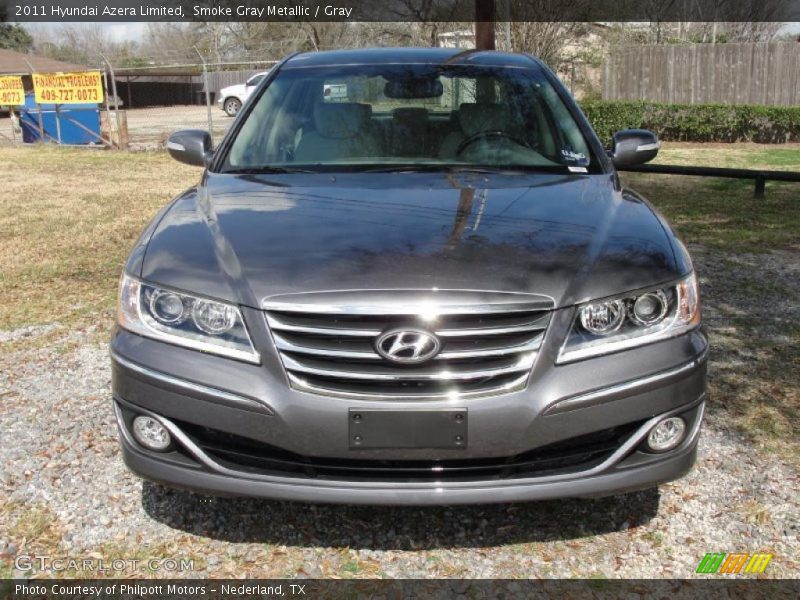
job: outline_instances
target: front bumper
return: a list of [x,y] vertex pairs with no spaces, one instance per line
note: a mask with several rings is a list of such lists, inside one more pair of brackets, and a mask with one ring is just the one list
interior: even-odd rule
[[[425,409],[452,408],[450,401],[369,401],[323,397],[290,389],[278,359],[265,348],[262,365],[249,365],[206,355],[117,331],[112,344],[114,399],[125,463],[143,477],[168,485],[222,495],[244,495],[291,500],[364,504],[448,504],[485,503],[616,494],[653,486],[683,476],[694,463],[704,406],[707,341],[698,329],[680,337],[630,351],[556,367],[544,349],[525,390],[505,395],[458,401],[469,411],[469,445],[462,449],[414,449],[352,450],[348,443],[348,409],[352,407]],[[187,430],[197,426],[235,435],[308,460],[417,461],[477,461],[522,455],[535,449],[621,425],[631,425],[614,451],[591,463],[526,475],[502,476],[403,478],[335,477],[278,473],[222,461],[204,449]],[[159,419],[171,432],[177,449],[166,453],[151,452],[138,445],[129,433],[129,415],[142,413]],[[650,454],[640,446],[653,424],[670,415],[682,415],[688,424],[686,438],[675,450],[662,454]],[[163,365],[170,365],[170,374],[163,373]]]
[[[693,422],[689,437],[674,451],[650,460],[642,459],[642,453],[634,450],[660,417],[655,418],[642,427],[612,459],[588,471],[505,482],[493,480],[452,483],[442,481],[427,483],[390,482],[365,484],[360,482],[307,480],[256,475],[245,471],[234,471],[214,462],[168,421],[164,420],[180,444],[186,443],[190,453],[198,462],[194,465],[164,460],[138,446],[121,424],[123,456],[126,465],[134,472],[147,479],[175,487],[225,496],[255,496],[273,499],[326,503],[385,505],[411,505],[476,504],[539,500],[570,497],[593,497],[617,494],[643,489],[681,477],[690,470],[696,459],[697,444],[704,405],[702,401],[690,411]],[[635,460],[623,458],[630,452]]]

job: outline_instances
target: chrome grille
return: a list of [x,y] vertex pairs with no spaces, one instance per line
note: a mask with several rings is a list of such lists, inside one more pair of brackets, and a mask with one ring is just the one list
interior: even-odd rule
[[[356,296],[355,292],[294,295],[265,303],[267,320],[292,388],[325,395],[361,398],[416,398],[469,397],[507,393],[525,386],[549,321],[552,305],[549,299],[534,295],[478,292],[442,292],[421,297],[419,292],[368,292],[371,302]],[[425,363],[408,365],[394,363],[377,354],[374,346],[376,339],[387,330],[404,327],[423,329],[435,334],[443,345],[440,353]]]

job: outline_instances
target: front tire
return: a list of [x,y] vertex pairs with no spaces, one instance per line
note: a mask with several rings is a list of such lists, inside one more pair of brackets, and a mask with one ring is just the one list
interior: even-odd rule
[[227,98],[223,104],[223,109],[226,114],[231,117],[235,117],[241,108],[241,102],[236,98]]

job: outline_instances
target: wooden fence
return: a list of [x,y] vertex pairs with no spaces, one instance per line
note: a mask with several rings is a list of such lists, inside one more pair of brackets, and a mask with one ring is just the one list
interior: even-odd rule
[[794,42],[773,43],[665,45],[629,46],[612,49],[604,65],[603,80],[603,99],[640,100],[688,104],[712,103],[778,105],[800,105],[800,43]]

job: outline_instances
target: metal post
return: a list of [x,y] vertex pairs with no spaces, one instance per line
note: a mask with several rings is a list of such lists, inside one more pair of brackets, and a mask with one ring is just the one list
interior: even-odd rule
[[38,120],[38,127],[40,136],[39,141],[40,145],[45,143],[45,133],[43,125],[43,118],[41,105],[38,103],[36,103]]
[[[36,104],[38,116],[39,140],[39,144],[44,144],[45,140],[45,135],[44,131],[43,122],[42,110],[41,105],[37,102]],[[35,72],[36,72],[34,67],[32,65],[27,59],[23,57],[23,59],[26,63],[31,71],[32,79]],[[35,85],[34,87],[34,95],[35,93]]]
[[61,130],[59,104],[54,104],[55,114],[55,118],[57,138],[57,142],[59,145],[62,143]]
[[103,65],[103,72],[104,96],[104,100],[105,108],[106,112],[109,112],[108,83],[107,71],[104,63]]
[[213,142],[214,135],[213,134],[212,109],[211,105],[209,83],[207,65],[206,61],[195,45],[194,48],[202,62],[203,68],[203,74],[205,93],[207,111],[208,129]]
[[764,198],[765,194],[765,186],[766,180],[763,176],[755,177],[755,182],[754,197],[758,199]]
[[[10,121],[12,141],[16,144],[16,138],[15,121],[16,119],[13,106],[9,106],[10,117],[9,121]],[[21,130],[21,124],[20,127]]]
[[110,115],[109,97],[108,90],[108,74],[105,63],[101,63],[103,76],[104,103],[105,113],[105,122],[108,134],[108,143],[109,147],[113,147],[113,133],[111,129],[112,125]]
[[120,149],[122,147],[121,122],[120,124],[118,98],[114,73],[113,66],[104,55],[100,54],[101,57],[105,62],[109,69],[111,79],[115,118]]

